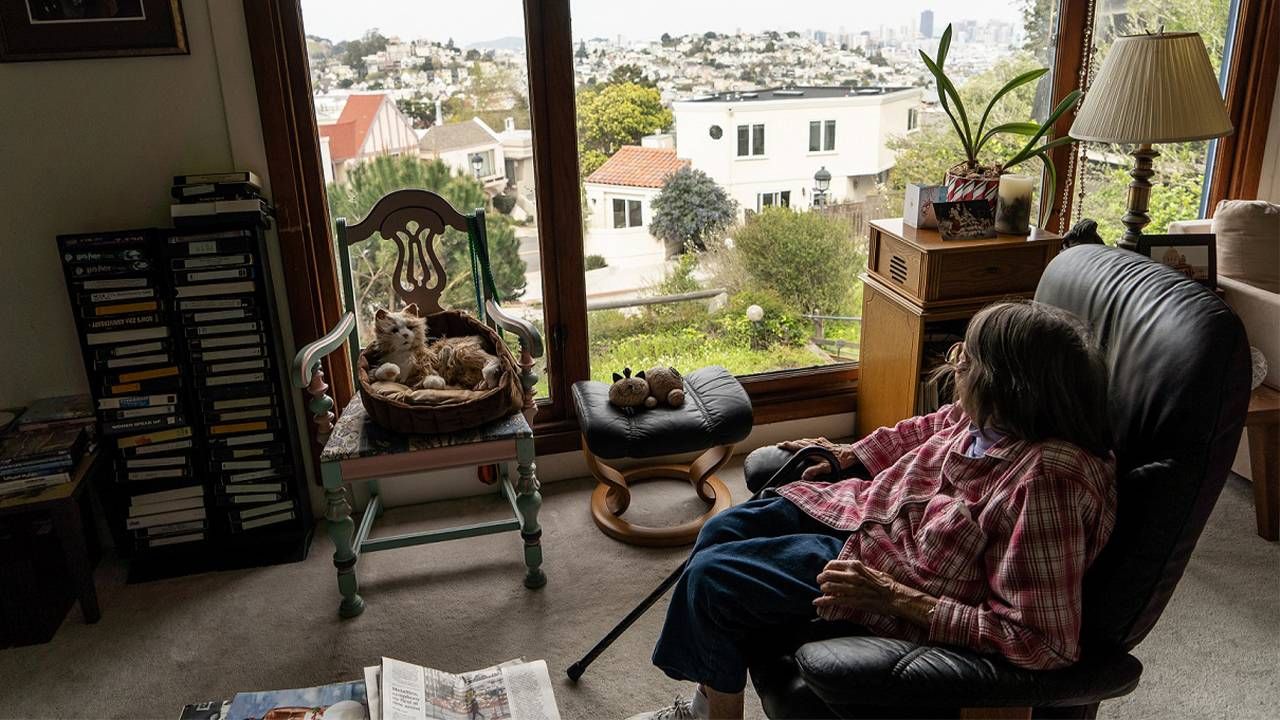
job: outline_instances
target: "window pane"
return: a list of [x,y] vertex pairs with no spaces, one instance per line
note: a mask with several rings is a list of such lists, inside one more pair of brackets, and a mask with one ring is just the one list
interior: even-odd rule
[[[436,191],[463,213],[484,206],[492,272],[503,307],[544,329],[533,155],[528,106],[528,68],[523,39],[523,4],[518,0],[491,0],[483,4],[460,4],[443,13],[373,11],[365,4],[336,0],[301,0],[315,108],[331,218],[362,219],[381,196],[403,187]],[[397,251],[393,240],[378,237],[352,246],[352,270],[362,344],[371,341],[373,312],[379,307],[402,308],[403,302],[394,292]],[[477,313],[466,234],[450,229],[436,243],[448,282],[443,305]],[[546,378],[545,366],[540,360],[539,375]],[[545,397],[545,383],[537,389]]]
[[[904,182],[942,183],[947,168],[965,159],[953,131],[937,103],[916,50],[936,51],[941,26],[926,34],[913,29],[920,9],[882,12],[860,3],[827,3],[818,14],[798,14],[789,6],[710,0],[698,3],[655,0],[638,13],[616,4],[571,0],[580,146],[613,164],[616,195],[641,197],[641,223],[624,234],[600,217],[587,218],[587,250],[607,266],[586,273],[591,373],[601,381],[622,368],[672,364],[683,370],[717,362],[740,374],[843,363],[857,360],[868,218],[901,215]],[[946,72],[967,89],[979,114],[990,96],[1017,73],[1045,65],[1051,25],[1053,1],[995,3],[955,11],[956,24]],[[1043,115],[1049,97],[1039,98],[1037,86],[1025,86],[1002,100],[994,122],[1005,123]],[[815,210],[815,175],[823,167],[832,175]],[[1007,158],[1015,138],[1001,138],[990,147]],[[765,319],[754,325],[745,315],[751,304],[762,307]],[[920,128],[907,135],[910,110],[921,110]],[[696,202],[663,202],[667,198],[697,198]]]
[[613,228],[622,228],[626,227],[625,202],[621,199],[615,199],[612,201],[613,207]]
[[632,200],[628,202],[629,223],[627,224],[632,227],[637,227],[642,225],[641,210],[641,202],[637,200]]
[[[1154,0],[1116,0],[1107,5],[1107,12],[1098,12],[1095,24],[1096,61],[1099,67],[1118,36],[1154,32],[1162,25],[1166,32],[1191,31],[1200,32],[1215,72],[1222,69],[1232,0],[1181,0],[1177,2],[1158,2]],[[1201,200],[1208,168],[1210,141],[1156,145],[1160,157],[1155,158],[1149,213],[1151,220],[1145,232],[1163,234],[1171,221],[1201,218]],[[1120,221],[1127,209],[1127,190],[1134,159],[1128,155],[1135,146],[1084,142],[1083,172],[1077,192],[1078,208],[1073,211],[1075,219],[1090,218],[1098,221],[1098,232],[1109,244],[1118,241],[1126,230]]]

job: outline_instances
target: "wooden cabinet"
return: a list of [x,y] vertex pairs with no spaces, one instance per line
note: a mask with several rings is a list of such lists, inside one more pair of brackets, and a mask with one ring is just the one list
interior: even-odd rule
[[968,321],[982,307],[1001,300],[1031,297],[1047,263],[1056,255],[1061,239],[1057,234],[1036,230],[1029,236],[1002,236],[979,240],[943,241],[936,230],[916,229],[903,224],[901,219],[873,221],[870,228],[868,270],[865,275],[857,417],[858,436],[927,410],[932,399],[922,383],[951,344],[962,337]]

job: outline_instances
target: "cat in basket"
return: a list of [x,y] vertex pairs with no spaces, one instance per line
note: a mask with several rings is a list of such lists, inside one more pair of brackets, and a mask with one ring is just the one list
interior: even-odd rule
[[379,362],[371,374],[375,387],[386,394],[418,390],[447,390],[482,391],[497,387],[503,370],[497,357],[485,349],[482,338],[476,335],[427,339],[425,318],[419,317],[417,304],[409,304],[400,313],[378,308],[375,314],[375,339],[368,353]]

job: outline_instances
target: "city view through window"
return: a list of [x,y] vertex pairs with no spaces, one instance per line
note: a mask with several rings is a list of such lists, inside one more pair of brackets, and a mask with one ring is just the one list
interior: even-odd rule
[[[766,2],[648,3],[640,15],[612,3],[576,0],[571,4],[591,375],[604,381],[625,366],[671,365],[684,370],[716,363],[743,374],[856,362],[868,219],[900,216],[907,183],[937,184],[964,155],[918,51],[934,54],[946,25],[954,27],[946,73],[970,106],[981,109],[1000,86],[1023,71],[1052,66],[1056,3],[1049,0],[976,0],[962,4],[906,0],[891,4],[837,3],[810,15]],[[302,0],[322,156],[332,217],[360,218],[388,191],[409,186],[437,191],[464,212],[484,206],[495,281],[504,305],[541,324],[543,299],[529,106],[529,73],[520,0],[481,0],[460,4],[389,0]],[[1156,28],[1201,29],[1216,66],[1221,63],[1230,0],[1112,0],[1096,3],[1097,62],[1116,35]],[[1082,157],[1084,215],[1096,219],[1109,242],[1120,235],[1130,148],[1093,144]],[[1197,215],[1208,145],[1173,146],[1158,162],[1152,228]],[[398,305],[390,291],[395,245],[379,240],[352,249],[357,301],[365,336],[374,308]],[[1059,98],[1050,98],[1051,76],[1005,95],[993,113],[992,124],[1044,118]],[[449,304],[464,309],[471,290],[465,238],[445,238]],[[1018,150],[1025,138],[999,136],[986,146],[983,159],[994,163]]]

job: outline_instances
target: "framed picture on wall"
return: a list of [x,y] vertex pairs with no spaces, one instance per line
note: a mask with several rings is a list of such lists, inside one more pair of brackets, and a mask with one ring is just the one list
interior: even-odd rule
[[178,54],[189,54],[180,0],[0,0],[0,62],[8,62]]
[[1163,235],[1143,235],[1139,237],[1137,252],[1150,258],[1156,262],[1169,266],[1182,273],[1190,279],[1212,288],[1216,287],[1216,259],[1215,234],[1165,234]]

